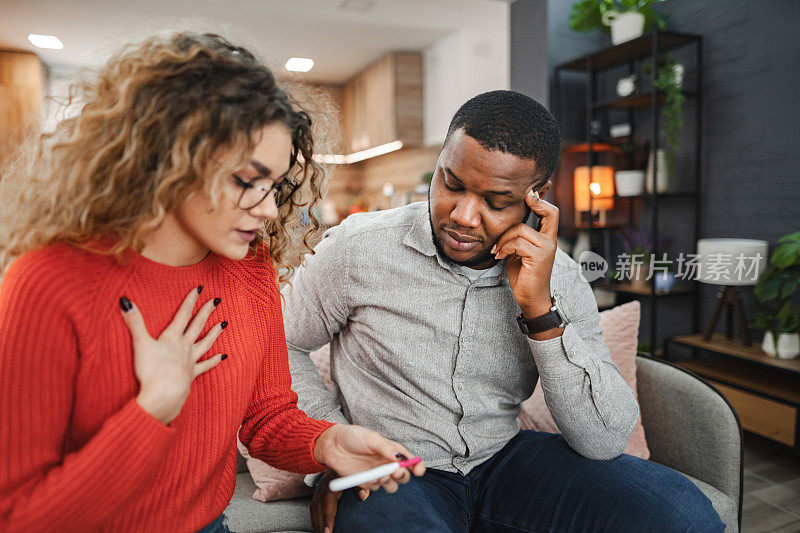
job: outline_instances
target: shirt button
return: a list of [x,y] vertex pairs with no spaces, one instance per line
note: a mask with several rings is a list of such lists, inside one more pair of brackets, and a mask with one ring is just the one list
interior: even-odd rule
[[456,383],[456,388],[458,391],[462,391],[463,389],[463,383],[459,381],[459,382]]

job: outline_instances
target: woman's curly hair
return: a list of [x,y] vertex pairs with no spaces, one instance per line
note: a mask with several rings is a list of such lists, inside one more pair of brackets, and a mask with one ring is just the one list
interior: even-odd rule
[[[255,136],[264,126],[278,122],[288,126],[297,163],[290,177],[301,183],[302,191],[281,207],[278,218],[268,223],[251,247],[266,243],[283,282],[291,276],[294,265],[310,250],[309,239],[318,232],[319,223],[312,208],[322,196],[323,168],[315,161],[311,118],[290,95],[279,86],[270,70],[247,50],[217,35],[183,32],[167,37],[152,37],[141,44],[127,46],[99,71],[94,79],[71,86],[67,105],[78,103],[82,110],[75,116],[61,121],[53,133],[36,136],[0,175],[0,200],[5,205],[0,240],[0,274],[22,253],[59,241],[85,246],[96,237],[114,235],[120,239],[111,253],[118,253],[128,246],[141,251],[145,234],[160,225],[166,214],[203,186],[209,186],[215,203],[219,197],[223,178],[249,160],[257,140]],[[207,178],[204,173],[212,156],[219,148],[238,148],[238,156]],[[303,226],[293,223],[301,206],[307,206],[310,222]],[[293,232],[301,226],[302,246],[292,242]],[[290,260],[291,251],[301,255]]]

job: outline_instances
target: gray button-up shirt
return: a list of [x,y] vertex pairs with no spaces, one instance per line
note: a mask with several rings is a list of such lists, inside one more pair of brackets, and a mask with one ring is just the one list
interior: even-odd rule
[[[300,397],[300,407],[312,417],[365,426],[405,445],[409,450],[423,457],[429,467],[465,474],[500,450],[520,429],[517,418],[521,403],[531,395],[540,376],[546,403],[569,445],[578,453],[594,459],[611,459],[623,452],[638,415],[638,405],[602,342],[598,311],[590,286],[579,277],[579,265],[558,249],[551,279],[551,291],[558,294],[569,322],[560,337],[543,341],[532,341],[520,331],[515,319],[520,310],[508,282],[504,262],[498,275],[486,275],[471,282],[458,267],[436,254],[426,202],[387,211],[354,215],[328,231],[285,290],[284,319],[294,389]],[[329,393],[307,354],[330,341],[331,373],[335,388]]]

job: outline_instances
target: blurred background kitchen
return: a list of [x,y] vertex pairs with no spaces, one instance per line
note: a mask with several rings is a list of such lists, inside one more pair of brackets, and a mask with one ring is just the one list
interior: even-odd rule
[[314,111],[318,134],[324,135],[319,156],[329,164],[328,195],[320,214],[327,225],[336,224],[350,213],[388,208],[427,198],[427,185],[453,112],[470,97],[486,90],[509,88],[509,53],[510,2],[494,0],[299,0],[200,2],[190,0],[121,2],[94,0],[3,0],[0,4],[0,126],[0,159],[19,142],[22,126],[38,120],[46,131],[53,128],[64,108],[70,82],[85,69],[97,68],[123,44],[166,29],[186,29],[216,32],[253,48],[308,108]]

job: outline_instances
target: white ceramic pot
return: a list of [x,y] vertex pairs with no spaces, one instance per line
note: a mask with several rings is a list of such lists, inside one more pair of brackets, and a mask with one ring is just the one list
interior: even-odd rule
[[612,44],[618,45],[641,36],[643,34],[645,19],[641,13],[633,12],[626,12],[622,13],[614,11],[609,11],[604,14],[602,18],[603,24],[610,26],[611,30]]
[[[666,193],[669,189],[669,173],[666,162],[666,154],[665,149],[659,148],[657,151],[657,163],[656,189],[658,193]],[[645,186],[648,193],[652,193],[653,185],[653,168],[654,164],[653,159],[653,152],[651,151],[648,158],[647,174],[645,182]]]
[[645,172],[640,170],[620,170],[615,172],[615,180],[616,194],[622,197],[637,196],[642,194],[645,180]]
[[762,344],[762,349],[767,353],[778,358],[789,359],[797,357],[800,353],[800,333],[783,333],[778,337],[777,350],[776,354],[773,332],[767,331],[764,336]]

